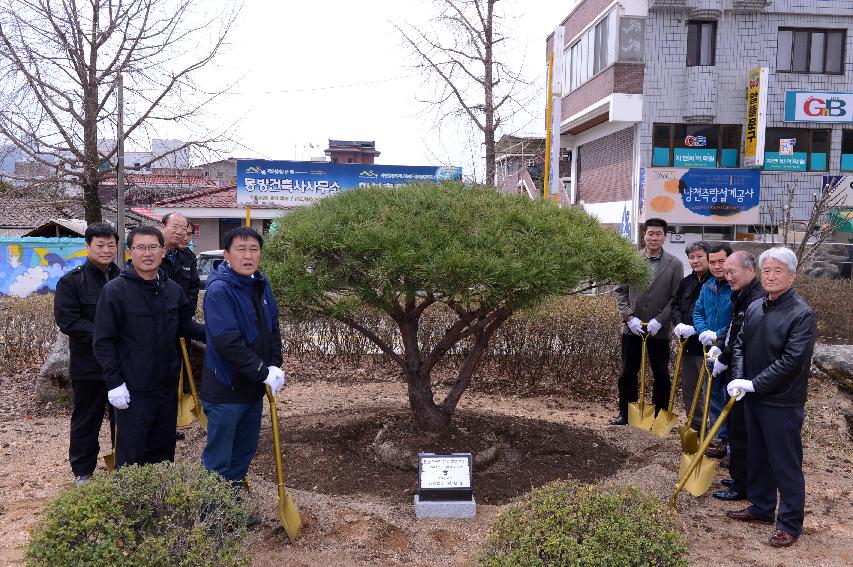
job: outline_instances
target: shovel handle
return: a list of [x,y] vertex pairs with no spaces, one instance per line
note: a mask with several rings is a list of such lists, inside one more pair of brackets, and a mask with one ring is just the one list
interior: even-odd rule
[[[647,331],[641,334],[642,345],[641,356],[640,387],[638,401],[641,413],[643,411],[645,404],[645,391],[646,371],[647,345],[648,333]],[[641,322],[641,327],[647,328],[648,324],[647,322]]]
[[677,386],[680,374],[682,362],[683,353],[687,340],[688,339],[679,339],[679,345],[673,379],[672,382],[668,407],[668,413],[672,414],[675,396],[677,391]]
[[686,470],[684,475],[677,484],[669,503],[670,507],[674,509],[676,505],[677,496],[684,487],[691,475],[702,459],[712,440],[724,422],[736,402],[737,397],[741,391],[736,389],[733,396],[729,400],[711,429],[707,437],[702,442]]
[[279,425],[277,413],[276,400],[269,385],[265,385],[265,390],[266,396],[269,402],[271,418],[275,460],[278,485],[277,487],[278,491],[279,502],[284,502],[285,494],[283,468],[280,445]]

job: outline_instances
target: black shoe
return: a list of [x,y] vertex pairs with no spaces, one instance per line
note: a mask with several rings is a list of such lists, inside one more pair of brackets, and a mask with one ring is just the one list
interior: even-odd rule
[[176,440],[182,441],[185,439],[185,435],[182,431],[178,430],[176,430],[176,432],[175,436]]
[[724,479],[720,481],[721,485],[727,488],[729,488],[734,484],[734,480],[732,479]]
[[713,493],[713,497],[721,500],[728,501],[737,501],[746,499],[746,494],[739,492],[734,491],[730,489],[725,490],[717,491]]
[[619,426],[628,425],[628,420],[626,416],[620,414],[610,420],[609,421],[609,425]]

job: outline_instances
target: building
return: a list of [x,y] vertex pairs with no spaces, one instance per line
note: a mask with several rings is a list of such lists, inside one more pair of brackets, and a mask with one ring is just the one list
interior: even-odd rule
[[543,137],[536,137],[516,136],[505,134],[495,143],[496,165],[496,175],[495,186],[500,192],[513,194],[518,193],[534,198],[542,195],[546,142]]
[[219,187],[227,187],[236,186],[237,180],[236,174],[237,168],[237,160],[241,158],[228,158],[199,165],[198,168],[202,170],[204,176],[215,183]]
[[701,238],[725,240],[752,239],[764,230],[775,230],[790,191],[792,219],[802,221],[811,213],[813,196],[827,184],[827,176],[853,171],[853,36],[853,2],[836,0],[579,0],[548,41],[549,51],[562,34],[559,75],[559,145],[572,151],[570,203],[581,203],[605,224],[617,225],[629,215],[633,239],[637,239],[637,223],[645,217],[662,216],[674,226],[668,248]]
[[[129,207],[149,207],[156,202],[165,199],[216,187],[216,183],[205,176],[203,170],[198,168],[188,169],[157,168],[148,173],[130,173],[125,176],[125,204]],[[103,203],[115,203],[117,196],[117,190],[116,177],[112,176],[101,182],[99,186],[99,195]]]
[[376,158],[381,152],[377,151],[375,145],[375,141],[362,141],[336,140],[328,139],[328,147],[324,152],[331,163],[342,163],[373,164]]

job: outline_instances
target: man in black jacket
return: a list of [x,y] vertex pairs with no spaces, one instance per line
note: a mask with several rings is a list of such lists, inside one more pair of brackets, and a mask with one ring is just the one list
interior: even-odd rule
[[745,417],[748,435],[747,495],[751,505],[743,510],[727,512],[730,518],[742,521],[772,523],[775,511],[776,529],[769,541],[772,547],[785,547],[794,543],[802,532],[805,500],[805,483],[802,468],[803,453],[801,436],[811,359],[816,337],[816,319],[811,307],[791,288],[796,275],[797,257],[789,248],[777,247],[763,252],[758,260],[762,284],[767,293],[767,299],[753,302],[747,309],[743,324],[734,346],[732,361],[732,380],[727,387],[729,395],[739,398],[750,392],[745,402]]
[[70,426],[69,461],[78,487],[88,481],[96,468],[99,449],[98,439],[104,416],[104,407],[109,407],[109,418],[112,426],[113,418],[112,407],[107,405],[107,390],[101,366],[95,358],[92,348],[96,303],[102,287],[110,280],[118,276],[119,270],[115,263],[118,235],[114,227],[106,223],[94,223],[87,227],[84,234],[86,245],[87,259],[85,263],[67,273],[58,281],[54,298],[54,316],[59,329],[69,337],[70,360],[70,375],[74,403]]
[[[746,251],[736,251],[725,261],[725,276],[732,290],[732,318],[721,349],[713,366],[713,376],[725,383],[727,370],[731,364],[735,339],[740,331],[748,306],[753,302],[764,297],[765,292],[756,275],[756,258]],[[722,482],[727,489],[714,492],[713,497],[728,501],[746,499],[747,483],[747,435],[743,404],[736,404],[732,409],[727,420],[730,449],[729,472],[732,480]]]
[[177,410],[177,389],[180,359],[175,345],[180,335],[204,341],[204,327],[193,320],[194,309],[179,286],[168,278],[159,268],[163,255],[163,236],[155,227],[138,226],[128,236],[128,247],[132,261],[119,276],[104,287],[98,300],[95,320],[94,353],[104,370],[108,400],[116,409],[116,466],[152,463],[174,459]]
[[178,213],[168,213],[161,219],[161,229],[164,239],[165,254],[161,266],[168,278],[174,281],[181,287],[195,312],[197,305],[200,287],[200,280],[197,270],[197,262],[195,254],[185,245],[189,224],[187,218]]
[[[698,241],[688,245],[685,250],[692,273],[684,277],[679,284],[672,302],[672,320],[675,325],[673,334],[680,339],[687,339],[682,357],[681,378],[683,400],[685,412],[689,412],[704,359],[703,349],[693,325],[693,311],[701,289],[710,276],[708,257],[709,245],[703,241]],[[701,392],[702,385],[700,384],[700,398],[697,402],[698,411],[694,413],[692,427],[698,432],[700,428],[704,395]]]

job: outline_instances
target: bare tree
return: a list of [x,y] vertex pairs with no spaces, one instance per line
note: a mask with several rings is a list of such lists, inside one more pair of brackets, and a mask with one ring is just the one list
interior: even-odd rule
[[125,77],[125,137],[131,140],[155,137],[160,127],[178,125],[197,132],[191,140],[153,150],[148,160],[127,169],[145,169],[168,157],[202,148],[210,148],[218,137],[194,121],[205,105],[225,91],[205,92],[196,84],[196,73],[212,61],[222,47],[239,10],[229,8],[223,13],[204,13],[208,6],[201,0],[0,0],[0,135],[22,150],[27,159],[43,168],[39,183],[72,184],[82,188],[86,222],[101,221],[101,200],[97,189],[103,180],[116,174],[115,82],[120,73]]
[[[835,232],[846,220],[841,214],[833,218],[833,211],[843,211],[853,205],[850,201],[848,189],[839,183],[828,183],[818,192],[813,193],[807,219],[797,219],[795,202],[796,188],[794,184],[788,184],[780,202],[763,203],[761,207],[761,215],[765,223],[760,228],[760,232],[765,242],[791,247],[797,256],[799,269],[819,255],[833,237]],[[795,231],[805,233],[798,243],[794,235]]]
[[495,145],[499,129],[517,109],[529,102],[519,100],[530,83],[524,80],[519,72],[504,63],[501,50],[508,38],[502,31],[504,16],[495,8],[500,0],[433,0],[435,15],[427,25],[395,25],[416,61],[415,67],[427,72],[437,85],[437,96],[427,102],[434,107],[441,121],[450,116],[461,116],[470,121],[482,135],[485,152],[485,182],[491,186],[495,181]]

